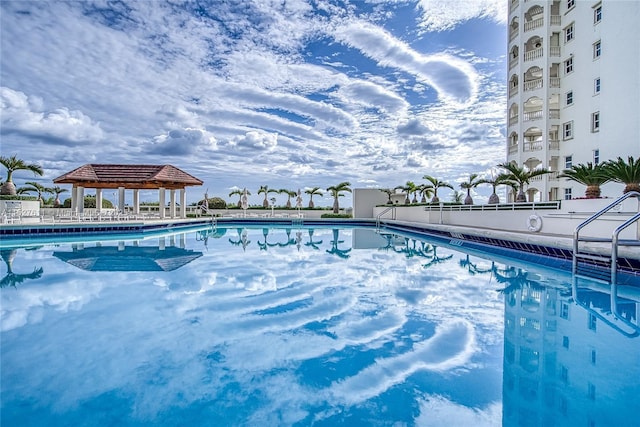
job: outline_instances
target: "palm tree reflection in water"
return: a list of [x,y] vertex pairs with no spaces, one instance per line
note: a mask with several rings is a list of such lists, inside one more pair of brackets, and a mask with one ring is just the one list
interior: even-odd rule
[[33,273],[23,274],[18,274],[13,272],[12,264],[17,253],[17,249],[10,249],[8,250],[0,250],[0,256],[6,264],[7,269],[7,273],[0,281],[0,288],[4,288],[10,286],[16,288],[16,285],[22,283],[26,280],[31,280],[40,278],[43,273],[43,267],[34,267]]

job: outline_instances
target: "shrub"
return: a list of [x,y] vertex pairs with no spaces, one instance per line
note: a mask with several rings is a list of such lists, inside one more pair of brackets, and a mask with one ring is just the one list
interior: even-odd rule
[[352,218],[352,215],[348,214],[341,214],[327,213],[321,215],[321,218]]
[[[84,196],[84,208],[96,208],[96,196]],[[109,209],[114,208],[113,203],[107,199],[102,199],[102,208]],[[64,202],[62,206],[64,208],[71,208],[71,198],[67,198]]]

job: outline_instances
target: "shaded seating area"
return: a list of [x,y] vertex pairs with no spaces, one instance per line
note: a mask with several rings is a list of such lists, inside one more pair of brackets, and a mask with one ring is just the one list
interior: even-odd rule
[[[123,219],[127,220],[144,219],[140,211],[140,190],[153,190],[158,192],[159,211],[157,217],[161,219],[168,218],[186,218],[186,187],[203,185],[203,181],[171,165],[109,164],[87,164],[53,179],[54,184],[71,184],[71,209],[67,212],[60,212],[68,216],[70,221],[95,220],[112,220]],[[117,203],[115,209],[107,209],[101,208],[105,190],[117,192]],[[95,189],[96,208],[85,213],[84,198],[86,189]],[[130,209],[125,210],[126,191],[131,191],[133,203]],[[167,191],[169,196],[167,201]]]

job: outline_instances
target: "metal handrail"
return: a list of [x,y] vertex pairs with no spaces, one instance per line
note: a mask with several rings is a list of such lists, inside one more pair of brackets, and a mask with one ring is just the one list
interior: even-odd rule
[[380,222],[382,215],[383,215],[389,211],[392,210],[392,218],[390,219],[395,220],[396,218],[396,206],[391,206],[382,211],[381,213],[377,215],[376,220],[376,228],[377,230],[380,226]]
[[[580,230],[621,203],[628,198],[632,197],[636,197],[640,198],[640,192],[630,191],[588,218],[576,227],[573,234],[573,249],[572,270],[574,274],[577,272],[577,255],[579,251],[579,234]],[[623,229],[640,219],[640,216],[637,214],[615,229],[612,236],[612,247],[611,256],[612,260],[611,267],[611,275],[612,283],[617,277],[617,266],[618,236]]]
[[618,256],[619,236],[620,232],[626,228],[630,225],[640,220],[640,211],[632,217],[616,228],[612,234],[612,245],[611,268],[611,279],[612,283],[616,283],[617,277],[617,260]]

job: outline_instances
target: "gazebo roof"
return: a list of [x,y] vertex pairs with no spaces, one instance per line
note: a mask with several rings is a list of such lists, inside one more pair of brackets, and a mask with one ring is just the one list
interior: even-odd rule
[[88,188],[114,188],[123,187],[129,189],[156,189],[160,188],[173,189],[182,189],[188,186],[202,185],[203,181],[171,165],[103,164],[87,164],[52,180],[56,184],[71,184],[78,185]]

